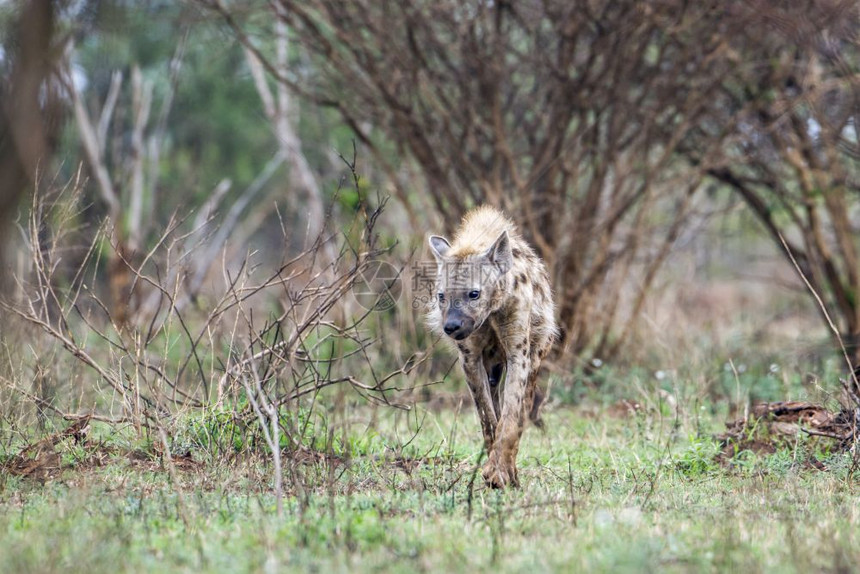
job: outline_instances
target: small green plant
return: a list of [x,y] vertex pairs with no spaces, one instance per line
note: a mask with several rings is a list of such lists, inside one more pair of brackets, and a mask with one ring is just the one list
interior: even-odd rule
[[747,449],[739,450],[736,444],[734,456],[731,459],[731,467],[744,474],[749,474],[757,470],[762,463],[762,459],[754,451]]
[[198,452],[203,453],[209,458],[216,460],[220,457],[250,449],[260,442],[259,431],[256,425],[250,425],[236,416],[236,412],[229,410],[213,410],[190,416],[177,426],[173,434],[171,448],[177,452]]
[[716,458],[720,451],[719,445],[716,441],[709,437],[702,437],[691,435],[689,437],[689,443],[683,451],[678,454],[675,460],[676,468],[684,474],[692,476],[706,474],[714,471],[718,469],[718,464]]

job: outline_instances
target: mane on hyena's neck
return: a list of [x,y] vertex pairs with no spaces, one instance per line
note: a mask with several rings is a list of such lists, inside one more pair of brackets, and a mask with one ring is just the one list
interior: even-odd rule
[[486,251],[504,231],[508,231],[512,239],[519,237],[514,223],[501,211],[489,205],[485,205],[467,212],[456,232],[448,256],[460,258]]

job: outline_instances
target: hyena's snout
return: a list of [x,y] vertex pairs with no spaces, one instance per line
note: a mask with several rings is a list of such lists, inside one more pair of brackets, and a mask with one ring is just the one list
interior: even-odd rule
[[455,310],[451,310],[444,319],[443,329],[446,334],[456,340],[463,340],[473,332],[475,325],[474,319],[459,311]]

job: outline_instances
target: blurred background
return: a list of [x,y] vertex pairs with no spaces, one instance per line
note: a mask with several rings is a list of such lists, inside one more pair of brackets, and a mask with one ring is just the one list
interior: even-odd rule
[[[3,230],[2,405],[8,423],[93,411],[108,420],[161,420],[184,409],[289,405],[343,387],[333,400],[367,399],[388,405],[438,401],[462,388],[452,355],[423,326],[422,284],[413,276],[426,254],[426,234],[450,234],[468,208],[488,202],[507,211],[551,269],[562,335],[547,367],[551,404],[618,398],[659,388],[680,399],[708,400],[732,411],[754,399],[776,400],[839,391],[838,377],[860,362],[860,185],[858,5],[854,2],[524,1],[233,1],[155,2],[36,0],[0,3],[2,110],[0,117],[0,207]],[[352,295],[378,279],[363,273],[380,259],[395,269],[397,304],[375,306]]]

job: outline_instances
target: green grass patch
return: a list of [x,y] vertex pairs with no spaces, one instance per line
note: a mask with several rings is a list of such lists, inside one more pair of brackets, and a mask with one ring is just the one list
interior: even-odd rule
[[[474,571],[650,571],[751,570],[810,571],[839,570],[860,560],[856,480],[852,477],[850,455],[818,452],[829,468],[826,473],[801,463],[804,443],[766,456],[739,451],[728,465],[719,461],[720,446],[706,433],[695,433],[686,418],[648,410],[626,417],[610,417],[602,410],[561,408],[546,414],[547,432],[528,429],[520,453],[521,490],[486,490],[480,480],[480,432],[472,411],[410,414],[361,407],[317,430],[338,437],[338,454],[285,460],[285,502],[283,515],[276,514],[269,457],[264,451],[227,462],[211,453],[194,465],[169,471],[163,457],[141,460],[118,451],[95,466],[85,446],[71,444],[63,452],[65,470],[43,482],[6,475],[0,494],[1,570],[10,572],[279,571],[355,572]],[[231,422],[215,416],[209,421],[188,421],[188,429],[203,436],[225,432],[224,444],[233,445]],[[707,420],[703,426],[719,430],[719,420]]]

